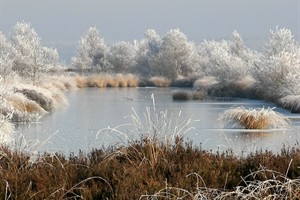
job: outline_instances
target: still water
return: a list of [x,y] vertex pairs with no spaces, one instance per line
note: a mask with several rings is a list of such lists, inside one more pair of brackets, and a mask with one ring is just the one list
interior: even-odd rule
[[[104,146],[114,145],[126,142],[140,137],[141,131],[135,131],[137,126],[133,126],[132,115],[140,119],[143,125],[147,124],[145,120],[146,108],[148,107],[152,115],[157,116],[163,112],[167,115],[167,122],[170,130],[174,130],[179,124],[184,124],[176,129],[183,127],[181,133],[185,133],[184,138],[188,141],[192,140],[194,145],[201,146],[203,149],[215,151],[231,148],[236,154],[253,152],[257,150],[271,150],[275,152],[279,152],[283,145],[291,147],[297,145],[300,138],[300,115],[291,113],[281,108],[276,108],[275,110],[289,117],[291,121],[291,128],[283,130],[268,130],[264,131],[256,130],[249,131],[245,130],[234,130],[222,129],[218,118],[221,113],[228,109],[238,106],[243,106],[247,108],[268,107],[276,107],[271,103],[259,100],[239,99],[192,101],[173,101],[171,96],[172,88],[104,88],[102,89],[90,88],[67,92],[66,95],[69,101],[69,106],[59,109],[45,116],[38,121],[27,126],[20,126],[15,135],[23,135],[27,145],[35,151],[61,152],[67,154],[72,152],[77,153],[81,150],[87,152],[92,149]],[[107,131],[113,129],[114,127],[117,131]]]

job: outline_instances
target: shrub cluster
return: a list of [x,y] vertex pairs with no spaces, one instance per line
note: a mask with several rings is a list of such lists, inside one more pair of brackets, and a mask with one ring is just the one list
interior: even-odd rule
[[33,159],[31,154],[9,149],[3,146],[0,149],[0,199],[7,199],[99,199],[154,199],[150,197],[161,199],[173,199],[177,197],[184,199],[193,199],[201,195],[207,199],[214,199],[221,195],[229,199],[237,197],[264,198],[279,197],[275,199],[295,198],[300,195],[299,187],[300,183],[299,177],[300,153],[299,147],[282,149],[281,153],[277,155],[271,152],[262,151],[238,157],[229,150],[223,153],[206,151],[189,143],[184,143],[182,139],[177,138],[174,144],[154,143],[144,138],[140,140],[133,142],[126,146],[110,147],[106,149],[95,149],[87,153],[79,152],[78,156],[72,154],[67,157],[60,154],[50,154],[44,153]]

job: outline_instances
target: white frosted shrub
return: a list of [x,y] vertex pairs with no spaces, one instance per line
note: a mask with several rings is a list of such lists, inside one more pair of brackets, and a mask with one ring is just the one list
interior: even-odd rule
[[157,52],[155,52],[154,57],[150,57],[150,68],[151,66],[150,72],[152,76],[164,76],[170,79],[175,79],[181,76],[189,76],[199,68],[199,60],[200,58],[198,54],[197,49],[194,43],[189,41],[186,35],[182,33],[179,29],[171,29],[162,39]]
[[43,74],[49,70],[49,69],[57,64],[58,59],[58,55],[57,50],[42,46],[41,40],[36,32],[29,23],[22,22],[18,22],[14,27],[11,34],[11,39],[12,45],[16,51],[16,56],[15,56],[12,69],[17,73],[25,78],[29,78],[33,84],[36,84]]
[[138,42],[138,46],[136,58],[136,62],[135,72],[141,76],[144,77],[148,77],[153,76],[159,74],[154,71],[156,65],[159,52],[162,42],[160,35],[158,35],[154,29],[148,29],[145,33],[146,38]]
[[299,44],[294,41],[294,38],[290,30],[286,29],[276,29],[276,31],[271,31],[269,40],[266,46],[266,54],[260,62],[256,63],[255,68],[253,72],[254,77],[258,80],[260,86],[260,90],[264,92],[266,97],[275,101],[278,99],[288,95],[298,95],[300,91],[299,89],[300,81],[300,49]]
[[136,56],[137,48],[134,44],[127,42],[121,41],[123,42],[118,42],[111,46],[108,56],[108,60],[109,62],[112,66],[112,71],[115,73],[126,73],[131,72],[136,64]]
[[200,90],[207,91],[207,90],[212,88],[216,86],[220,83],[217,79],[216,77],[212,76],[207,76],[200,78],[195,81],[194,84],[194,88],[197,88],[195,89]]
[[232,41],[226,41],[224,40],[219,42],[214,40],[210,41],[205,41],[201,44],[199,48],[199,52],[201,57],[201,63],[203,71],[206,76],[211,76],[216,77],[217,80],[221,82],[221,84],[226,85],[237,79],[241,79],[251,74],[254,62],[259,59],[260,55],[245,46],[241,37],[235,30],[232,35]]
[[2,33],[0,30],[0,74],[4,83],[6,83],[10,77],[11,76],[14,74],[12,69],[15,56],[16,52],[12,45],[8,42],[6,38]]
[[97,29],[96,27],[90,27],[87,31],[85,35],[82,37],[78,43],[77,52],[76,51],[76,56],[72,58],[71,63],[72,61],[72,66],[82,71],[87,69],[89,70],[93,70],[91,69],[97,70],[106,71],[109,67],[110,66],[107,60],[108,48],[103,38],[100,37],[100,33]]

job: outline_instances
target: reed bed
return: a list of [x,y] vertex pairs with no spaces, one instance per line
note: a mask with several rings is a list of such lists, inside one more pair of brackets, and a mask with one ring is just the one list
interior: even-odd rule
[[224,124],[223,125],[224,128],[234,128],[255,129],[263,129],[282,128],[286,128],[289,126],[289,122],[288,118],[270,108],[247,109],[243,107],[236,107],[238,108],[233,108],[225,111],[224,113],[220,114],[219,121]]
[[151,77],[149,80],[149,82],[150,82],[156,87],[169,87],[171,83],[171,80],[167,79],[169,78],[156,76],[155,77]]
[[77,88],[92,87],[102,88],[109,87],[137,87],[138,85],[138,77],[132,74],[124,74],[126,75],[120,74],[114,74],[116,75],[108,74],[96,74],[98,75],[84,76],[76,76],[75,79],[77,83]]
[[87,82],[86,77],[80,76],[78,75],[74,77],[76,84],[77,87],[79,88],[83,88],[87,86],[87,84],[86,86]]

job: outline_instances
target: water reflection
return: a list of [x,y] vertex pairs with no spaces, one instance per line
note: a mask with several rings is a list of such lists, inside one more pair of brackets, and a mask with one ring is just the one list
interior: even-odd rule
[[[172,121],[173,128],[182,121],[191,119],[189,126],[194,128],[185,135],[186,140],[192,140],[194,145],[200,145],[204,149],[215,151],[230,148],[236,153],[247,152],[251,152],[262,149],[272,150],[278,152],[284,144],[293,146],[299,138],[300,115],[292,114],[284,109],[276,108],[277,111],[288,116],[291,120],[292,128],[287,130],[268,130],[264,131],[258,130],[238,130],[222,129],[218,121],[219,114],[234,106],[243,106],[246,108],[269,107],[274,107],[274,104],[262,101],[243,99],[232,99],[229,101],[219,100],[195,101],[172,101],[171,92],[171,88],[106,88],[102,89],[88,88],[83,90],[73,91],[66,93],[70,106],[58,110],[44,117],[37,123],[32,123],[27,127],[23,126],[18,129],[17,134],[23,133],[28,141],[45,141],[34,148],[38,151],[59,151],[65,153],[73,152],[77,153],[79,149],[86,151],[104,146],[114,145],[120,142],[125,142],[129,138],[132,140],[140,137],[132,125],[132,119],[133,109],[141,119],[144,119],[145,111],[146,107],[151,107],[153,112],[167,111],[169,117],[173,116]],[[98,132],[108,127],[117,127],[120,132],[100,133]],[[154,94],[155,100],[155,111],[153,105],[152,94]]]

